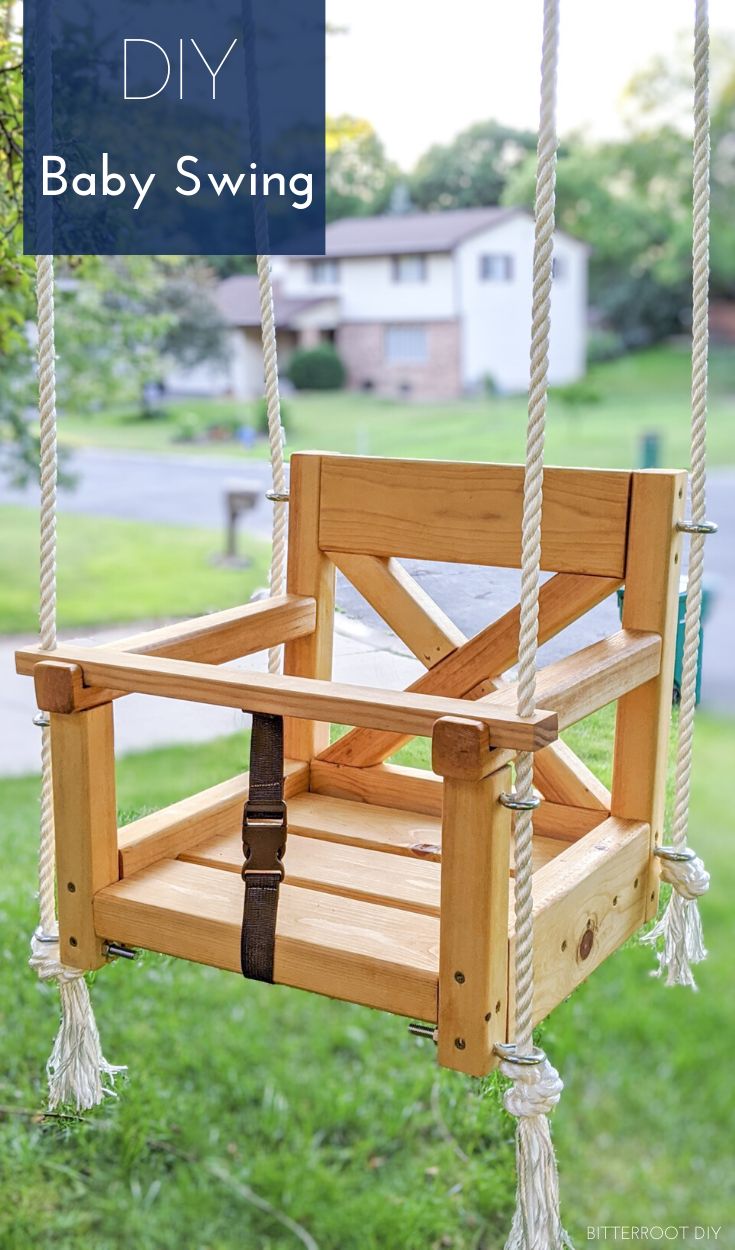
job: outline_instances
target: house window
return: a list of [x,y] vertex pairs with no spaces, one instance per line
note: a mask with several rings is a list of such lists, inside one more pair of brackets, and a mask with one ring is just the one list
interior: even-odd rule
[[394,256],[392,260],[392,276],[394,282],[403,283],[413,283],[426,281],[427,273],[427,263],[424,254]]
[[428,359],[428,344],[426,327],[419,325],[407,325],[386,326],[385,337],[385,357],[387,362],[398,364],[424,364]]
[[329,285],[336,284],[339,280],[339,268],[338,261],[330,258],[323,258],[310,261],[310,279],[313,285]]
[[567,275],[567,263],[565,258],[554,256],[552,259],[552,279],[564,280]]
[[503,282],[512,281],[514,273],[514,267],[513,256],[506,254],[485,254],[480,257],[480,280],[485,281]]

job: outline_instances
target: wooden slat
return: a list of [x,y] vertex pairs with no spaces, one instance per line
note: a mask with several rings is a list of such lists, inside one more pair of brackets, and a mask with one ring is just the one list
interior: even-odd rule
[[583,808],[553,803],[545,799],[533,815],[534,837],[544,836],[548,838],[569,841],[575,841],[600,825],[605,818],[605,814],[598,809]]
[[[662,838],[677,622],[677,609],[682,541],[675,524],[685,515],[686,477],[685,473],[648,471],[633,474],[629,548],[627,562],[623,624],[628,628],[654,630],[664,638],[659,674],[620,701],[617,712],[612,793],[612,812],[621,817],[646,821],[650,825],[652,846]],[[646,895],[649,918],[655,914],[658,901],[658,869],[652,855]]]
[[[319,537],[322,550],[519,568],[523,481],[522,466],[326,456],[322,460],[322,495]],[[630,473],[614,471],[547,468],[545,472],[542,532],[542,567],[551,571],[581,573],[621,578],[624,570]]]
[[[326,890],[326,894],[342,894],[351,899],[365,899],[391,906],[400,906],[407,911],[424,911],[428,915],[439,914],[439,895],[434,896],[434,887],[440,876],[426,878],[415,865],[433,864],[436,874],[441,863],[441,829],[437,830],[432,843],[414,843],[408,848],[399,842],[370,838],[370,830],[361,830],[356,820],[348,827],[342,824],[342,838],[335,838],[309,821],[296,821],[297,834],[291,829],[287,846],[286,880],[289,885],[307,886],[310,890]],[[242,843],[239,830],[232,830],[205,840],[175,857],[191,864],[205,864],[233,873],[240,873],[242,866]],[[532,867],[536,873],[569,846],[570,838],[548,838],[535,834]],[[511,849],[510,877],[515,875]]]
[[335,764],[316,759],[311,762],[309,788],[315,793],[330,796],[441,816],[442,808],[442,779],[427,770],[391,764],[380,764],[366,768]]
[[441,822],[439,818],[421,813],[398,810],[383,806],[363,804],[304,792],[296,797],[288,804],[289,831],[325,840],[345,842],[357,846],[388,851],[405,856],[417,855],[416,848],[422,848],[419,856],[424,857],[423,848],[441,843]]
[[[566,728],[623,695],[656,677],[660,669],[661,639],[658,634],[623,628],[614,634],[540,670],[537,677],[537,699],[553,708],[558,715],[560,728]],[[475,708],[486,706],[513,708],[517,702],[517,684],[509,684],[502,690],[477,701]]]
[[[310,790],[317,794],[422,813],[440,817],[442,812],[443,780],[429,771],[390,764],[375,765],[369,768],[355,768],[313,760],[310,771]],[[601,822],[609,812],[598,807],[556,803],[546,799],[534,815],[534,829],[538,836],[570,841],[582,836]],[[543,751],[536,756],[536,760],[547,753]]]
[[[276,982],[420,1019],[436,1019],[439,925],[435,917],[366,903],[283,884],[280,894],[275,949],[274,974]],[[236,972],[240,970],[240,943],[243,883],[236,874],[169,859],[97,893],[94,905],[97,933],[103,937]]]
[[[520,607],[516,606],[411,684],[407,690],[418,693],[434,693],[457,697],[477,697],[494,688],[489,679],[495,678],[512,666],[517,658]],[[619,584],[618,580],[561,574],[546,581],[539,591],[539,638],[543,643],[609,596]],[[382,762],[408,741],[408,736],[362,729],[346,735],[321,753],[320,759],[328,762],[365,767]],[[549,767],[553,774],[553,758],[549,756]]]
[[330,559],[395,633],[427,667],[431,667],[467,641],[466,637],[441,610],[413,577],[394,559],[366,555],[357,556],[342,552],[328,552]]
[[[256,652],[281,642],[309,635],[314,631],[316,619],[316,604],[313,598],[285,595],[217,612],[130,636],[107,646],[116,651],[183,659],[214,664],[218,664]],[[28,648],[15,654],[18,674],[32,676],[37,663],[48,660],[48,653],[38,648]],[[78,711],[122,696],[123,692],[91,690],[82,691],[76,705]]]
[[[310,635],[287,643],[284,652],[283,672],[288,675],[329,680],[332,673],[335,567],[320,549],[318,540],[321,472],[321,457],[313,452],[292,456],[290,464],[290,489],[287,585],[291,593],[313,597],[317,605],[317,617],[315,629]],[[330,727],[328,722],[289,718],[285,722],[285,752],[291,758],[308,760],[329,744]]]
[[499,795],[512,787],[511,770],[507,767],[480,781],[445,780],[442,862],[438,1040],[438,1058],[441,1065],[477,1076],[484,1075],[494,1067],[493,1045],[506,1038],[508,970],[509,875],[511,826],[510,813],[499,801]]
[[[120,877],[128,877],[163,858],[173,858],[210,836],[217,836],[224,830],[240,830],[244,803],[247,797],[249,774],[245,772],[121,827],[118,832],[118,844]],[[285,797],[289,799],[308,786],[308,766],[305,762],[285,760]]]
[[[371,864],[370,855],[379,857],[372,862],[375,873],[358,871],[354,879],[342,878],[344,894],[384,901],[380,895],[379,870],[393,856],[392,880],[422,880],[413,873],[412,863],[439,863],[441,859],[442,821],[421,813],[404,812],[300,792],[288,804],[289,833],[285,865],[289,884],[305,884],[316,889],[334,890],[333,858],[324,863],[325,847],[334,846],[360,850],[360,856],[351,862],[362,867]],[[241,810],[223,809],[209,818],[201,842],[195,842],[188,838],[178,857],[240,872],[242,867]],[[553,836],[546,836],[537,828],[534,840],[533,867],[534,872],[564,850],[576,834],[570,824]],[[416,909],[417,898],[414,891],[403,899],[408,909]],[[404,896],[394,890],[394,898],[400,901]],[[289,852],[296,847],[295,863]],[[511,852],[510,873],[514,869]]]
[[[649,830],[646,824],[611,817],[539,870],[533,880],[534,914],[534,1024],[543,1019],[582,981],[640,927],[646,916],[646,882],[649,858]],[[510,1017],[514,1019],[514,922],[510,921]]]
[[60,950],[62,961],[72,967],[93,971],[105,963],[101,942],[95,930],[93,916],[93,899],[98,890],[117,880],[118,872],[114,745],[112,708],[110,704],[71,715],[51,716],[51,738]]
[[411,735],[429,735],[437,718],[469,714],[491,727],[493,744],[515,750],[536,750],[546,745],[556,737],[556,718],[540,708],[531,719],[520,720],[512,709],[468,704],[462,700],[292,677],[257,673],[225,667],[218,668],[186,661],[161,659],[62,644],[54,654],[64,663],[78,664],[83,671],[85,684],[157,695],[171,698],[256,711],[273,712],[308,719],[313,718],[386,728]]
[[[288,835],[285,863],[286,880],[289,885],[307,888],[429,915],[439,916],[440,898],[440,865],[438,861],[397,855],[338,841],[322,841],[316,836],[302,837],[291,828]],[[207,839],[178,857],[188,861],[240,874],[242,866],[242,846],[237,832],[228,835]]]
[[132,654],[155,655],[219,664],[286,641],[308,636],[314,631],[316,623],[316,601],[313,597],[285,594],[130,636],[110,645],[115,651],[124,650]]

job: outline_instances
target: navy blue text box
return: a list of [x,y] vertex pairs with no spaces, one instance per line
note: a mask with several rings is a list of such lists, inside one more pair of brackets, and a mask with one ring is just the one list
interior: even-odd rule
[[325,0],[25,0],[25,184],[24,249],[27,254],[319,254],[324,252],[325,196]]

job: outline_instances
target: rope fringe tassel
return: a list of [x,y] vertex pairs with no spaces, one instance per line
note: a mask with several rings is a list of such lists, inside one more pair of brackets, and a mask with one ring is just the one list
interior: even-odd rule
[[102,1077],[113,1078],[127,1068],[109,1064],[102,1053],[99,1035],[91,1005],[88,988],[82,972],[63,965],[60,960],[58,942],[50,943],[35,934],[32,939],[30,964],[42,981],[57,981],[61,1002],[61,1020],[47,1068],[49,1091],[48,1105],[51,1110],[59,1106],[72,1105],[79,1111],[90,1109],[102,1102],[105,1096],[115,1094],[112,1084],[104,1085]]
[[699,857],[683,862],[661,861],[661,877],[664,882],[672,886],[672,893],[662,917],[641,941],[657,948],[658,968],[652,975],[661,977],[666,971],[666,986],[682,986],[696,990],[697,986],[691,971],[691,965],[703,962],[707,955],[696,899],[708,891],[711,877]]
[[500,1072],[515,1082],[504,1094],[504,1104],[507,1111],[518,1119],[516,1142],[517,1190],[516,1208],[510,1233],[506,1243],[506,1250],[547,1250],[572,1247],[561,1222],[555,1157],[551,1137],[548,1115],[558,1103],[563,1089],[563,1083],[557,1071],[545,1057],[537,1065],[521,1067],[508,1058],[500,1064]]

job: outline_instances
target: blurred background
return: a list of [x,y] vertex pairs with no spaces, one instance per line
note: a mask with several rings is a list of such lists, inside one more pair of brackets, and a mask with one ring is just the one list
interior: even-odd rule
[[[14,676],[12,652],[37,629],[37,443],[33,261],[22,256],[20,205],[22,142],[21,7],[0,0],[0,756],[3,1064],[0,1074],[0,1160],[11,1200],[0,1205],[0,1247],[264,1248],[493,1250],[502,1246],[512,1204],[513,1129],[491,1088],[436,1069],[430,1047],[406,1036],[403,1022],[283,989],[275,992],[153,956],[95,979],[95,1000],[109,1059],[129,1062],[131,1075],[120,1096],[85,1121],[42,1117],[42,1073],[55,1020],[55,1000],[24,967],[35,918],[38,742],[30,685]],[[420,2],[328,0],[327,161],[329,220],[326,257],[273,260],[287,449],[520,462],[524,456],[540,3],[463,0],[450,11]],[[56,270],[60,440],[59,619],[61,637],[106,637],[244,601],[267,581],[270,523],[268,450],[253,257],[59,257]],[[568,1086],[555,1122],[568,1228],[581,1246],[600,1225],[719,1227],[718,1245],[735,1247],[732,1167],[733,1089],[721,1077],[733,1019],[728,970],[735,703],[731,634],[735,602],[735,13],[730,0],[712,0],[712,237],[709,510],[721,530],[709,543],[691,840],[714,873],[702,910],[710,952],[696,999],[648,981],[651,955],[634,946],[617,955],[547,1023],[544,1039]],[[688,465],[691,295],[691,0],[564,0],[560,68],[558,185],[547,463],[633,468]],[[121,820],[152,810],[245,767],[248,729],[226,710],[131,698],[116,707]],[[342,580],[335,675],[400,687],[416,676],[416,663]],[[412,564],[413,573],[467,634],[479,630],[518,598],[515,574]],[[613,719],[607,711],[569,734],[575,747],[606,780]],[[614,598],[548,651],[569,650],[608,633],[618,617]],[[420,742],[409,759],[427,762]]]

